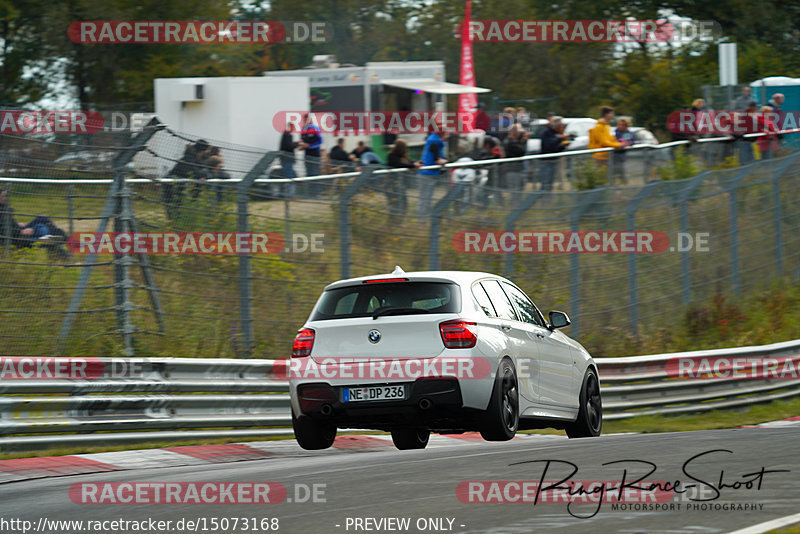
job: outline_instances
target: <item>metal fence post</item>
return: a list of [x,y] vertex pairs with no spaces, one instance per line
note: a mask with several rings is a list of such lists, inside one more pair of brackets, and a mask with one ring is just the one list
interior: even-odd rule
[[[143,130],[132,139],[131,143],[114,158],[112,165],[114,172],[114,181],[106,201],[97,232],[101,233],[105,232],[110,218],[114,212],[117,202],[117,195],[120,191],[124,180],[125,168],[137,153],[145,148],[146,144],[156,132],[166,127],[154,117]],[[59,334],[56,352],[63,353],[67,340],[87,287],[91,272],[96,263],[97,253],[93,252],[88,255],[80,276],[77,286],[71,300]]]
[[[630,321],[632,330],[634,335],[638,335],[638,328],[639,320],[638,311],[639,307],[638,292],[638,282],[637,255],[631,252],[628,256],[629,305],[630,303]],[[643,202],[651,195],[654,190],[658,188],[661,182],[652,182],[646,184],[626,207],[627,231],[636,231],[636,213]]]
[[74,231],[74,216],[73,185],[69,184],[67,188],[68,192],[67,196],[68,206],[68,227],[70,236]]
[[[513,231],[518,220],[522,215],[526,211],[534,205],[538,199],[546,195],[548,191],[536,190],[527,195],[511,212],[505,221],[504,227],[506,231]],[[505,253],[505,268],[504,275],[509,278],[514,267],[514,257],[512,253]]]
[[[775,237],[775,251],[777,272],[778,276],[783,276],[784,272],[783,265],[783,248],[782,215],[781,190],[781,178],[800,155],[800,153],[795,153],[780,159],[780,164],[771,177],[772,186],[773,214],[773,221]],[[767,160],[767,162],[762,162],[759,164],[774,164],[777,160]]]
[[[119,328],[123,336],[125,354],[132,357],[135,352],[133,341],[134,328],[131,320],[130,313],[134,308],[133,304],[130,299],[130,291],[133,285],[130,275],[131,256],[127,254],[115,254],[114,266],[115,278],[116,309]],[[128,212],[131,191],[125,181],[125,175],[121,172],[120,187],[117,193],[117,198],[115,218],[115,231],[131,231],[130,220],[132,213]]]
[[607,151],[608,157],[608,186],[615,186],[615,151]]
[[778,276],[782,277],[784,273],[783,266],[783,255],[782,218],[781,187],[781,174],[775,173],[772,178],[773,221],[775,237],[775,252],[777,272]]
[[452,201],[460,195],[464,187],[464,182],[459,182],[442,198],[433,206],[430,216],[429,258],[429,268],[433,271],[438,270],[440,265],[439,254],[440,225],[442,214]]
[[[688,210],[688,199],[711,172],[710,170],[703,171],[693,178],[687,179],[688,183],[680,192],[678,198],[680,218],[680,230],[681,235],[687,235],[689,231]],[[685,304],[691,303],[691,287],[689,250],[681,250],[681,269],[682,291],[682,297]]]
[[[249,254],[238,254],[238,275],[240,299],[240,317],[241,331],[244,342],[244,348],[240,356],[247,358],[251,355],[254,348],[254,339],[252,321],[251,265]],[[266,172],[279,154],[278,152],[269,152],[263,156],[248,172],[242,179],[237,186],[237,233],[249,233],[248,208],[249,192],[255,180]]]
[[12,216],[10,208],[11,184],[5,187],[6,193],[6,201],[3,214],[4,220],[3,228],[5,229],[5,235],[3,237],[6,255],[10,253],[11,239],[11,230]]
[[341,274],[342,279],[350,278],[351,274],[351,257],[350,253],[351,239],[350,210],[351,200],[358,192],[363,185],[372,179],[373,172],[379,167],[370,165],[363,169],[360,175],[344,188],[339,198],[339,231]]
[[[571,337],[577,337],[580,335],[580,268],[579,253],[570,253],[570,299]],[[570,223],[570,230],[573,232],[578,232],[580,227],[580,218],[596,200],[604,194],[607,188],[599,188],[577,193],[582,196],[577,204],[571,211],[569,215]]]
[[728,186],[729,200],[730,241],[731,273],[734,294],[741,295],[740,263],[739,261],[738,240],[738,213],[737,190],[740,186],[741,182],[750,174],[751,170],[749,166],[739,171]]

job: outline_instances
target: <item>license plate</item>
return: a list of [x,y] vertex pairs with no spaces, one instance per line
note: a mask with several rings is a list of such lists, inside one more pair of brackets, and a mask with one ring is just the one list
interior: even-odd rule
[[403,385],[393,385],[389,386],[375,386],[351,388],[342,388],[342,398],[343,402],[369,401],[382,400],[404,400],[406,397],[406,387]]

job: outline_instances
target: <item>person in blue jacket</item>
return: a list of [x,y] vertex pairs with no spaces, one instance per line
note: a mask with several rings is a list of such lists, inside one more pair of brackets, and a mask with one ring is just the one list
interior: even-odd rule
[[[418,171],[418,187],[419,199],[416,212],[421,216],[429,215],[431,211],[432,200],[437,178],[442,173],[442,169],[424,169]],[[431,127],[424,146],[422,154],[422,166],[442,165],[448,162],[444,156],[445,152],[445,141],[449,135],[444,130],[441,135],[436,131],[442,128]]]
[[[308,117],[301,133],[301,140],[298,146],[305,151],[305,156],[304,160],[307,177],[319,175],[322,139],[320,128]],[[317,196],[321,189],[321,183],[317,181],[311,181],[308,186],[310,196]]]

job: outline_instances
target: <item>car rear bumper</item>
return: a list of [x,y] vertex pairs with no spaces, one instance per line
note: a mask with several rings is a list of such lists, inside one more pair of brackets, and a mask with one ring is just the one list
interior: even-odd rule
[[[474,419],[474,411],[464,407],[461,390],[458,379],[419,379],[408,383],[409,391],[408,398],[401,400],[390,400],[347,402],[342,401],[341,386],[335,386],[322,382],[299,384],[297,388],[293,404],[297,413],[314,419],[332,421],[338,428],[365,428],[385,430],[401,426],[424,426],[439,430],[472,428]],[[396,381],[385,385],[397,385]]]

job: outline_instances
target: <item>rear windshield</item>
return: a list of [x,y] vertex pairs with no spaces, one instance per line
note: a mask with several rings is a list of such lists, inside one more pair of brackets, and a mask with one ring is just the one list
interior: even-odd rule
[[455,283],[437,282],[399,282],[395,283],[375,283],[344,287],[324,291],[319,304],[309,320],[315,321],[320,320],[374,316],[375,313],[395,311],[390,315],[399,315],[414,314],[416,309],[423,313],[457,313],[461,309],[459,288]]

